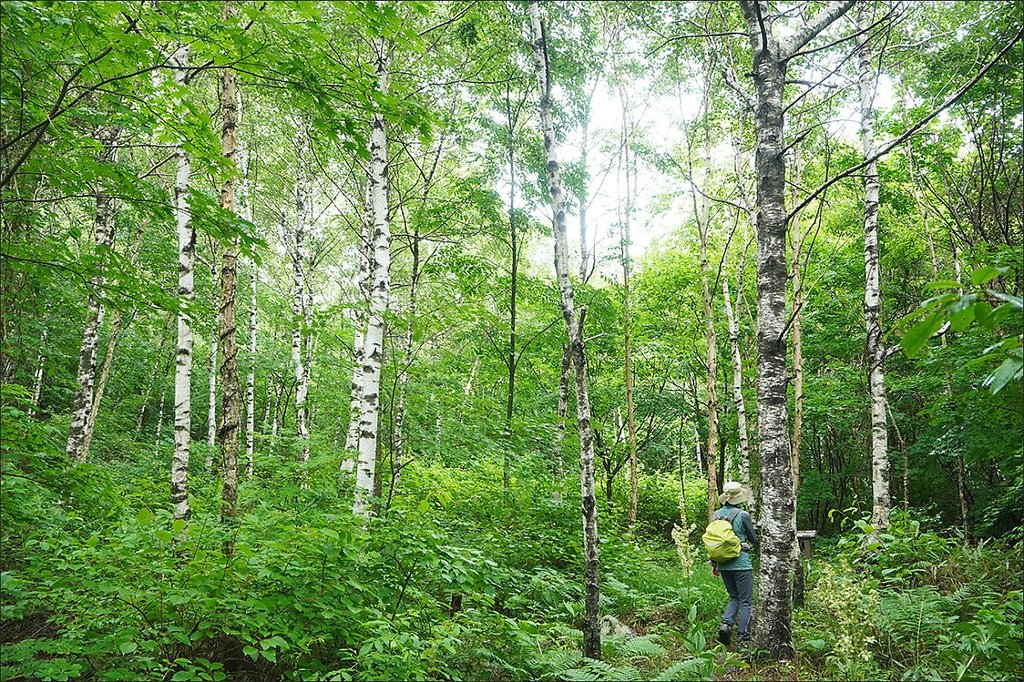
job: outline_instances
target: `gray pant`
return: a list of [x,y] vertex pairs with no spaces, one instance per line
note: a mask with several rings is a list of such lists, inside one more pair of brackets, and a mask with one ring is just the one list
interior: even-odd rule
[[733,625],[738,613],[739,619],[739,640],[744,641],[750,639],[749,624],[751,615],[753,588],[753,570],[740,570],[736,571],[722,570],[720,573],[730,598],[722,622],[729,625]]

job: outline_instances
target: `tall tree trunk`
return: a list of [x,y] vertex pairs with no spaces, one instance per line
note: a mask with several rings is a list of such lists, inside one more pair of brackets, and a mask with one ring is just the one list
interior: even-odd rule
[[[383,352],[384,325],[390,291],[390,228],[388,220],[388,155],[386,121],[382,112],[376,111],[373,116],[370,140],[370,172],[369,181],[373,220],[371,268],[372,274],[369,311],[364,343],[360,413],[358,435],[358,461],[356,471],[356,486],[352,512],[366,517],[370,513],[369,502],[375,488],[377,447],[380,406],[380,387]],[[383,39],[377,39],[375,43],[378,90],[382,93],[388,92],[389,47]]]
[[307,420],[307,397],[308,393],[307,374],[304,359],[305,326],[308,319],[306,301],[306,265],[307,259],[305,255],[306,222],[306,184],[304,162],[304,154],[307,141],[303,127],[304,123],[300,123],[294,140],[297,166],[295,192],[295,221],[294,246],[292,254],[293,272],[293,310],[292,357],[296,388],[296,434],[301,446],[299,461],[305,463],[309,457],[309,450]]
[[510,178],[510,192],[508,217],[509,221],[509,244],[511,252],[509,334],[506,365],[508,373],[504,436],[503,471],[503,488],[508,492],[510,485],[510,462],[512,443],[516,369],[517,313],[517,296],[519,261],[519,240],[515,212],[515,174],[514,137],[516,120],[513,116],[513,109],[509,89],[506,88],[506,106],[508,133],[509,137],[508,158]]
[[[177,318],[177,337],[175,357],[174,392],[174,446],[171,465],[171,502],[174,519],[188,520],[191,513],[188,497],[188,474],[191,432],[191,382],[194,344],[192,320],[187,311],[194,298],[194,279],[196,232],[190,221],[189,194],[190,160],[181,141],[175,151],[177,161],[174,189],[174,207],[178,249],[178,300],[180,308]],[[184,85],[189,51],[188,45],[182,45],[176,52],[174,77],[177,84]]]
[[563,448],[568,410],[570,375],[572,364],[571,350],[569,344],[563,345],[559,389],[558,416],[556,439],[555,460],[554,464],[556,489],[554,498],[555,504],[560,506],[563,500],[562,489],[564,478],[564,455]]
[[[87,458],[90,450],[100,406],[110,374],[117,347],[121,338],[125,322],[125,313],[121,310],[116,310],[114,317],[111,333],[100,370],[97,378],[94,397],[86,425],[82,446],[82,457]],[[136,231],[127,253],[129,266],[134,269],[137,265],[139,252],[142,238],[147,222],[141,221]],[[132,311],[129,316],[129,323],[136,313]]]
[[547,177],[553,215],[555,243],[554,260],[575,371],[578,427],[581,446],[581,487],[583,528],[585,600],[582,624],[583,638],[583,656],[598,660],[601,656],[600,629],[598,620],[599,598],[599,570],[597,512],[594,485],[594,440],[591,423],[584,338],[575,308],[573,291],[569,275],[569,253],[567,240],[564,199],[556,152],[554,130],[551,111],[551,94],[546,41],[537,0],[529,0],[529,10],[533,32],[533,46],[534,65],[539,87],[539,107],[547,161]]
[[354,316],[353,355],[352,379],[350,386],[350,404],[344,454],[340,468],[342,472],[351,472],[355,468],[359,437],[358,427],[362,402],[363,374],[365,342],[365,333],[368,322],[368,311],[370,296],[370,287],[372,279],[373,251],[371,247],[371,240],[373,236],[373,210],[369,179],[367,178],[365,202],[359,251],[360,259],[360,268],[357,280],[357,286],[360,296],[360,303]]
[[[219,327],[211,333],[209,363],[208,386],[207,441],[210,448],[207,455],[205,466],[208,473],[213,467],[213,449],[216,445],[217,440],[217,386],[219,343]],[[219,321],[221,300],[221,293],[219,266],[215,254],[212,254],[210,263],[211,277],[211,307],[214,319]]]
[[[740,474],[741,482],[746,489],[750,491],[750,458],[745,405],[742,390],[742,358],[740,348],[738,327],[733,310],[727,280],[723,278],[722,283],[724,300],[728,326],[733,369],[732,393],[737,416],[737,424],[740,455]],[[756,510],[751,500],[751,513],[756,519]]]
[[[104,310],[95,290],[103,286],[105,278],[103,272],[106,252],[113,248],[116,210],[115,199],[102,188],[96,189],[95,237],[98,257],[97,271],[91,282],[92,289],[87,300],[86,324],[83,333],[77,372],[77,386],[74,397],[69,434],[66,446],[66,453],[72,460],[85,461],[84,444],[88,419],[93,404],[98,339],[103,320]],[[102,146],[100,163],[115,163],[117,158],[119,129],[112,127],[101,127],[96,134]]]
[[637,520],[638,498],[638,471],[633,380],[631,330],[631,295],[630,284],[631,266],[629,250],[631,242],[630,221],[632,210],[631,163],[629,151],[629,141],[630,135],[628,115],[629,110],[628,95],[623,85],[619,86],[623,118],[622,147],[622,158],[624,162],[626,199],[624,216],[620,223],[620,257],[623,270],[623,313],[625,393],[627,412],[627,451],[630,470],[630,503],[628,519],[629,527],[634,528]]
[[[167,330],[165,324],[161,330],[160,344],[156,356],[156,361],[145,385],[142,399],[134,431],[133,440],[138,441],[140,436],[149,400],[150,400],[152,390],[157,381],[158,374],[162,364],[162,360],[167,339]],[[176,219],[177,221],[176,199],[172,197],[172,202],[175,206]]]
[[[223,546],[224,555],[231,556],[234,552],[234,527],[237,515],[237,491],[238,479],[237,460],[239,444],[240,411],[235,309],[237,280],[238,237],[232,237],[222,250],[220,282],[221,294],[219,325],[220,330],[222,405],[218,438],[221,451],[222,471],[222,487],[221,522],[228,527],[228,537]],[[223,114],[221,137],[221,150],[229,164],[234,164],[237,150],[237,131],[238,95],[234,71],[226,67],[221,73],[220,103]],[[234,179],[230,176],[221,184],[220,205],[223,210],[233,212],[235,208],[235,192]],[[225,4],[223,10],[224,20],[231,21],[237,12],[231,4]]]
[[83,459],[87,459],[90,450],[100,406],[110,374],[114,357],[123,331],[125,316],[121,310],[117,310],[115,313],[110,336],[104,356],[104,360],[100,366],[95,385],[94,396],[86,422],[81,449]]
[[755,108],[757,200],[758,286],[758,422],[761,483],[761,516],[763,520],[759,577],[759,606],[754,645],[776,658],[790,657],[793,652],[791,623],[792,613],[793,556],[795,540],[795,508],[787,408],[787,345],[785,335],[787,272],[786,260],[785,151],[783,94],[786,69],[792,56],[851,7],[854,0],[830,3],[814,14],[808,23],[780,42],[776,37],[768,3],[761,0],[740,0],[752,49]]
[[[158,450],[162,441],[162,427],[163,427],[166,398],[166,388],[164,381],[166,373],[162,373],[160,377],[160,384],[161,386],[155,438],[155,445]],[[174,490],[172,480],[172,502]],[[172,474],[174,464],[172,459]]]
[[[879,189],[880,185],[877,162],[873,161],[865,168],[864,185],[865,189],[864,218],[864,252],[866,276],[864,303],[867,342],[866,347],[871,408],[871,450],[873,498],[872,523],[877,532],[888,528],[891,502],[889,487],[890,469],[887,438],[886,390],[883,369],[886,350],[883,343],[880,308],[880,265],[878,227]],[[871,64],[871,56],[868,40],[865,36],[859,46],[859,81],[862,147],[866,158],[873,156],[876,150],[873,138],[873,104],[876,81]],[[855,21],[858,32],[865,31],[865,6],[862,2],[857,9]]]
[[[693,191],[698,226],[700,247],[700,268],[703,312],[705,320],[707,371],[708,417],[707,453],[708,515],[710,520],[718,506],[718,475],[716,469],[716,456],[718,452],[717,349],[717,338],[715,329],[712,293],[709,287],[708,236],[710,228],[710,208],[708,199],[704,196],[710,188],[711,172],[711,143],[709,121],[706,121],[704,133],[704,162],[701,192]],[[711,113],[711,101],[710,84],[708,84],[703,109],[704,118],[709,118]]]
[[413,360],[414,338],[414,327],[417,311],[416,307],[420,266],[420,238],[418,228],[414,231],[411,247],[412,262],[409,295],[408,322],[405,334],[398,386],[398,401],[395,422],[395,445],[392,457],[392,478],[389,490],[387,508],[390,508],[390,503],[400,482],[401,473],[405,460],[406,440],[404,432],[409,373]]
[[[254,458],[255,412],[255,392],[258,310],[257,290],[259,274],[258,267],[255,262],[250,260],[250,299],[248,353],[249,368],[246,386],[246,449],[247,473],[250,478],[254,476],[255,471]],[[251,222],[251,205],[246,208],[250,214],[249,218]]]
[[34,418],[39,415],[43,383],[43,379],[46,356],[46,347],[48,336],[48,327],[45,326],[41,334],[39,348],[33,374],[33,383],[32,398],[29,413],[29,417]]

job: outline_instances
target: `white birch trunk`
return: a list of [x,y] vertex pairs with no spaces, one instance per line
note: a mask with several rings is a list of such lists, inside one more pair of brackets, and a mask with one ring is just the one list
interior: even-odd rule
[[810,18],[809,22],[781,41],[777,38],[769,5],[761,0],[740,0],[752,52],[755,107],[757,200],[758,366],[758,442],[761,478],[761,558],[758,577],[759,607],[755,631],[755,646],[776,659],[793,655],[792,629],[793,561],[796,540],[795,512],[787,405],[787,343],[785,332],[787,274],[785,186],[785,143],[783,94],[789,58],[853,6],[855,0],[843,0],[825,5]]
[[[218,439],[221,455],[221,498],[220,521],[228,535],[223,544],[224,557],[231,557],[235,551],[234,529],[237,517],[239,433],[240,429],[240,387],[237,362],[237,329],[235,312],[237,285],[238,236],[233,236],[222,250],[220,275],[221,295],[218,322],[221,355],[220,374],[222,401]],[[221,152],[229,164],[235,165],[238,151],[237,134],[239,99],[235,74],[231,68],[221,70],[220,87],[220,108],[222,113]],[[219,201],[221,210],[235,212],[235,180],[230,175],[221,183]],[[222,17],[225,22],[231,22],[238,12],[230,2],[222,6]]]
[[368,319],[369,291],[372,278],[372,254],[371,243],[373,228],[373,211],[369,180],[367,183],[359,252],[360,256],[360,268],[357,280],[357,286],[360,296],[360,304],[354,316],[353,359],[352,380],[350,386],[350,396],[349,419],[346,432],[345,451],[341,464],[341,472],[352,472],[356,464],[359,433],[358,428],[362,398],[365,332]]
[[41,335],[39,348],[35,365],[33,376],[33,387],[31,404],[29,412],[29,417],[34,418],[38,416],[42,390],[45,361],[46,361],[45,349],[48,337],[48,328],[44,327]]
[[256,380],[258,307],[257,291],[259,274],[258,267],[255,262],[250,260],[250,287],[249,334],[248,344],[249,362],[249,369],[246,387],[246,449],[247,473],[250,478],[255,475],[254,454],[255,416],[255,386]]
[[572,368],[572,359],[570,346],[566,344],[563,348],[559,387],[558,418],[556,438],[555,478],[556,488],[554,498],[555,504],[560,506],[563,500],[562,489],[564,478],[564,455],[563,448],[568,409],[570,373]]
[[[708,235],[710,228],[710,212],[709,200],[703,195],[709,191],[711,176],[711,142],[710,133],[705,126],[704,164],[701,193],[693,192],[698,223],[700,256],[700,270],[703,312],[705,320],[708,408],[707,473],[708,490],[707,495],[709,520],[718,507],[717,467],[718,437],[717,360],[717,339],[714,321],[714,311],[712,303],[712,293],[709,288]],[[711,90],[705,94],[703,112],[705,116],[710,116]]]
[[[865,186],[864,253],[866,274],[864,304],[867,339],[866,343],[871,409],[871,450],[873,499],[872,524],[877,532],[888,528],[891,503],[889,490],[890,468],[887,438],[886,390],[883,369],[885,353],[880,315],[880,268],[878,227],[879,189],[880,185],[877,162],[872,161],[865,170]],[[875,154],[873,136],[873,103],[876,80],[872,72],[870,49],[866,38],[859,46],[859,81],[862,149],[866,158]],[[857,31],[865,30],[864,5],[860,4],[856,16]]]
[[207,441],[210,448],[205,462],[206,470],[209,471],[213,468],[212,449],[216,446],[217,427],[216,413],[217,384],[219,344],[218,338],[219,332],[216,321],[219,317],[221,290],[216,258],[214,254],[210,263],[211,275],[211,308],[215,322],[210,338],[210,346],[208,386]]
[[[194,300],[195,228],[191,225],[189,203],[190,159],[180,143],[175,152],[177,160],[174,189],[174,208],[178,247],[178,300],[183,309],[177,316],[177,344],[174,379],[174,447],[171,466],[171,496],[172,512],[175,519],[188,520],[191,512],[188,499],[188,475],[191,429],[191,381],[194,341],[191,317],[184,311]],[[174,77],[177,84],[184,84],[189,52],[188,45],[183,45],[176,52]]]
[[[390,288],[390,229],[388,221],[388,156],[386,122],[383,114],[377,111],[373,117],[370,141],[370,155],[369,192],[371,200],[373,220],[373,233],[370,241],[372,275],[369,311],[364,343],[360,413],[358,431],[358,457],[353,513],[368,517],[370,500],[375,488],[376,462],[380,400],[380,384],[383,355],[384,320],[388,307]],[[388,47],[382,38],[375,41],[378,88],[381,93],[388,92],[388,74],[389,62]]]
[[416,311],[417,290],[419,275],[419,237],[418,232],[413,236],[412,251],[412,267],[409,296],[408,321],[404,341],[402,364],[400,370],[398,390],[398,402],[396,413],[394,429],[395,433],[395,443],[392,462],[393,471],[389,499],[393,496],[399,485],[402,467],[404,467],[406,443],[403,430],[406,414],[406,401],[410,369],[413,361],[414,335],[414,326]]
[[[77,372],[77,387],[74,397],[69,434],[66,446],[66,454],[73,460],[84,461],[85,453],[83,446],[85,440],[88,417],[93,404],[98,339],[104,316],[104,308],[94,292],[90,292],[87,303],[86,324],[83,333]],[[97,251],[101,256],[97,272],[90,283],[94,290],[102,287],[105,279],[103,273],[103,251],[113,248],[116,208],[114,198],[99,188],[96,193],[95,236]],[[118,148],[117,144],[118,128],[104,127],[98,131],[97,136],[102,146],[100,163],[112,163],[116,161]]]
[[600,660],[601,650],[598,614],[600,599],[597,512],[594,485],[594,444],[588,392],[586,358],[584,339],[575,307],[573,291],[569,275],[569,251],[566,233],[566,219],[562,185],[556,151],[556,145],[551,109],[551,86],[548,75],[547,47],[537,0],[530,0],[528,5],[533,33],[532,42],[535,71],[538,83],[538,102],[547,161],[547,177],[553,215],[555,268],[561,295],[561,301],[575,369],[578,427],[581,446],[581,487],[584,554],[585,558],[584,577],[585,589],[584,612],[582,623],[584,657]]
[[305,294],[305,275],[306,189],[304,158],[306,139],[301,122],[294,141],[297,163],[297,170],[295,192],[295,203],[296,215],[295,219],[294,246],[292,254],[293,268],[293,310],[292,357],[296,388],[296,435],[301,445],[299,460],[304,463],[308,461],[309,453],[307,421],[307,375],[303,356],[305,334],[303,329],[307,322]]

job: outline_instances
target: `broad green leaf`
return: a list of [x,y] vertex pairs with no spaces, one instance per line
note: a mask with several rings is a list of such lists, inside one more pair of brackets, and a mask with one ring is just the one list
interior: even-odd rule
[[155,517],[153,513],[146,507],[142,507],[139,511],[137,515],[137,519],[140,524],[145,525],[150,525],[154,521]]
[[971,279],[973,284],[977,286],[984,284],[1005,273],[1009,269],[1004,267],[1000,268],[988,265],[985,265],[971,272]]
[[924,348],[931,337],[941,328],[943,321],[941,313],[937,311],[932,313],[916,324],[900,340],[901,346],[908,357],[914,357]]
[[1002,364],[991,374],[986,378],[983,385],[990,388],[992,394],[996,394],[1001,390],[1012,380],[1021,379],[1024,368],[1024,361],[1018,354],[1018,356],[1006,358]]

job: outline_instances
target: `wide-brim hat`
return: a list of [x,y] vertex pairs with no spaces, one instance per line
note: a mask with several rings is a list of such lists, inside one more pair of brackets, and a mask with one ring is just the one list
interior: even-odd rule
[[718,498],[720,504],[727,504],[737,505],[742,503],[749,502],[750,496],[749,491],[743,488],[743,486],[737,482],[731,481],[724,484],[722,492]]

